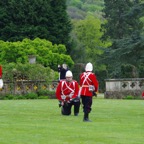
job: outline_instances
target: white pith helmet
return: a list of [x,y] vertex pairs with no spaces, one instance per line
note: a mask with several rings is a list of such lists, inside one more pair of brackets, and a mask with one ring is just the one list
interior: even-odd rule
[[88,63],[87,63],[85,67],[85,71],[92,71],[93,70],[93,66],[90,62]]
[[0,79],[0,88],[4,87],[3,86],[3,81],[4,80]]
[[71,71],[69,69],[66,73],[66,77],[73,77],[73,75]]

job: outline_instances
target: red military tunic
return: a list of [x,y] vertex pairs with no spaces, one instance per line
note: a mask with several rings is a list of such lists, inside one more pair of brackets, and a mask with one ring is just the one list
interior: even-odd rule
[[2,78],[2,66],[0,64],[0,78]]
[[144,92],[142,92],[142,96],[144,99]]
[[80,95],[87,96],[93,96],[92,92],[90,91],[89,90],[89,86],[92,85],[94,86],[95,90],[94,89],[95,92],[99,90],[98,89],[99,84],[95,74],[91,72],[90,72],[86,71],[88,72],[83,72],[80,76],[80,87],[81,85],[80,91]]
[[61,80],[58,85],[56,91],[56,96],[58,100],[63,101],[69,101],[77,97],[78,96],[79,88],[77,81],[73,80],[70,82],[69,82],[65,80]]

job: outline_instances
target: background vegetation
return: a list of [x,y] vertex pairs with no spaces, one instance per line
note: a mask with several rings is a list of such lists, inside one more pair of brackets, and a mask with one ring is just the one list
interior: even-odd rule
[[94,66],[94,73],[96,73],[100,82],[100,89],[104,92],[104,79],[107,78],[143,77],[144,69],[143,65],[144,61],[144,8],[144,0],[139,0],[135,1],[131,0],[126,1],[120,0],[115,1],[111,0],[51,0],[44,1],[42,0],[31,0],[30,2],[26,0],[16,1],[18,0],[11,0],[9,1],[0,1],[0,56],[1,54],[0,63],[3,67],[5,74],[5,66],[9,63],[20,63],[24,64],[28,63],[28,55],[36,55],[37,59],[37,63],[56,71],[57,71],[57,65],[60,64],[67,63],[69,67],[74,73],[74,78],[79,81],[79,73],[84,70],[84,65],[88,62],[92,62]]

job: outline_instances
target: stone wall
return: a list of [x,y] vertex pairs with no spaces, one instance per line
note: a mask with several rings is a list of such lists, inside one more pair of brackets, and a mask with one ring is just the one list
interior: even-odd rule
[[4,81],[4,85],[2,89],[0,89],[0,95],[12,94],[16,95],[14,94],[23,94],[33,92],[39,91],[37,90],[41,89],[39,90],[44,90],[55,91],[56,87],[57,87],[58,81],[52,81],[48,82],[44,81],[39,81],[23,80],[19,81],[21,80],[17,81],[13,81],[13,82],[8,81]]
[[142,91],[144,91],[144,78],[133,78],[131,79],[107,79],[105,80],[106,86],[106,91],[104,95],[105,98],[112,98],[123,99],[129,96],[131,96],[135,99],[140,99],[142,94]]

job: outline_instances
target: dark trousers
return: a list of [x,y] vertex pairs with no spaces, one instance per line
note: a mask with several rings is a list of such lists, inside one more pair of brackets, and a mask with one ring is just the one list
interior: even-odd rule
[[74,107],[74,115],[77,115],[79,112],[80,104],[80,100],[76,100],[78,101],[73,101],[69,103],[65,103],[62,107],[61,111],[62,115],[70,115],[71,113],[71,109],[73,105]]
[[83,106],[83,112],[86,113],[90,113],[92,109],[91,107],[92,105],[92,97],[88,96],[85,96],[81,95],[82,102]]

